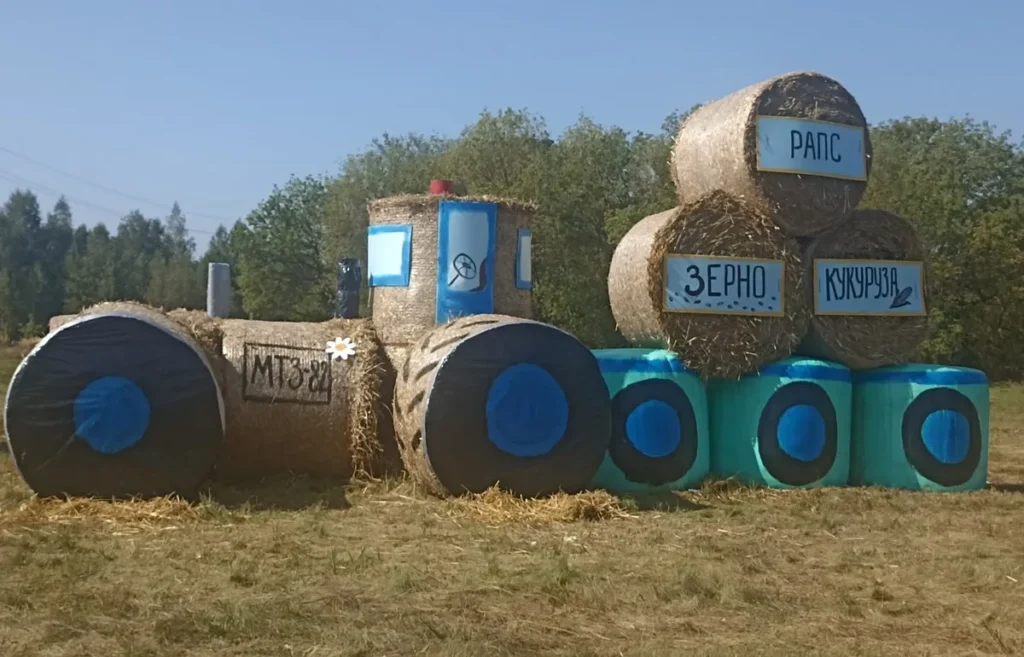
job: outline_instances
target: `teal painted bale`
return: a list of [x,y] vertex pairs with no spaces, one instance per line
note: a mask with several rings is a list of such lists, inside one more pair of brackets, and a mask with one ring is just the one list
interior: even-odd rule
[[859,373],[855,377],[851,453],[851,483],[915,490],[958,491],[983,489],[987,482],[989,439],[989,387],[986,374],[974,369],[916,364],[873,369]]
[[815,359],[789,358],[762,368],[758,373],[747,375],[738,380],[711,380],[708,391],[711,426],[711,470],[716,476],[737,479],[745,483],[776,488],[805,488],[846,485],[849,479],[852,400],[852,372],[843,365]]
[[657,349],[607,349],[593,350],[612,399],[613,433],[609,450],[591,485],[615,493],[651,493],[696,487],[706,477],[710,470],[709,425],[705,384],[697,374],[687,369],[673,352]]

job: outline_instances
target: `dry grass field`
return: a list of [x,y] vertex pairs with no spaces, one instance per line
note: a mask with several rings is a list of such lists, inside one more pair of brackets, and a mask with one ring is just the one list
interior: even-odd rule
[[[995,388],[989,490],[970,494],[928,494],[858,489],[774,492],[711,484],[702,491],[654,500],[620,500],[595,494],[524,504],[500,495],[464,501],[434,501],[402,481],[348,489],[330,482],[304,480],[271,482],[255,490],[216,488],[198,505],[167,501],[132,504],[33,501],[5,455],[0,455],[0,656],[380,656],[447,655],[469,657],[529,656],[834,655],[1024,655],[1024,387]],[[9,351],[0,366],[0,377],[5,385],[18,355]]]

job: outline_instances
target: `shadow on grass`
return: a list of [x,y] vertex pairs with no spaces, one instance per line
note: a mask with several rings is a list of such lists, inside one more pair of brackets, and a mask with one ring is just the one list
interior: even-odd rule
[[709,505],[694,502],[670,491],[656,493],[644,493],[624,494],[619,497],[629,506],[633,506],[640,511],[670,511],[674,512],[681,511],[699,511],[713,508]]
[[1024,483],[1009,483],[1005,484],[992,484],[988,486],[988,489],[999,492],[1016,493],[1024,493]]
[[211,499],[227,508],[237,508],[244,507],[261,511],[296,511],[314,508],[341,510],[351,508],[346,493],[346,483],[333,478],[302,476],[278,476],[264,479],[258,482],[235,483],[219,482],[211,483],[206,493]]

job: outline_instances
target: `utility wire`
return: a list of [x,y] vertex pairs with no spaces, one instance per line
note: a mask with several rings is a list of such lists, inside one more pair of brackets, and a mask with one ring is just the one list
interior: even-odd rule
[[[12,150],[0,145],[0,151],[8,154],[74,180],[112,194],[131,200],[156,206],[168,210],[172,205],[150,199],[126,193],[86,179],[76,175],[51,166],[34,159],[27,155]],[[190,211],[190,215],[230,223],[236,220],[222,216]]]
[[[93,203],[87,200],[64,194],[45,185],[28,179],[16,174],[0,169],[0,178],[16,185],[26,185],[35,193],[40,193],[58,200],[62,196],[67,200],[73,202],[77,205],[85,207],[108,214],[119,219],[124,217],[126,213]],[[187,232],[209,235],[213,235],[214,231],[208,231],[186,227]]]

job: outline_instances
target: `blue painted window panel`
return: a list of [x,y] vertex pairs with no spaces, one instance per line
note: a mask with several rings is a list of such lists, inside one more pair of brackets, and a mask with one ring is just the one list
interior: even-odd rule
[[367,269],[368,285],[372,287],[407,287],[410,281],[411,269],[411,249],[412,225],[379,225],[368,227],[368,246]]
[[493,291],[495,243],[496,239],[497,205],[493,203],[454,201],[442,201],[439,205],[439,212],[436,322],[441,325],[459,316],[494,313]]
[[532,232],[528,229],[521,228],[518,232],[518,238],[516,256],[516,287],[519,289],[532,289]]

